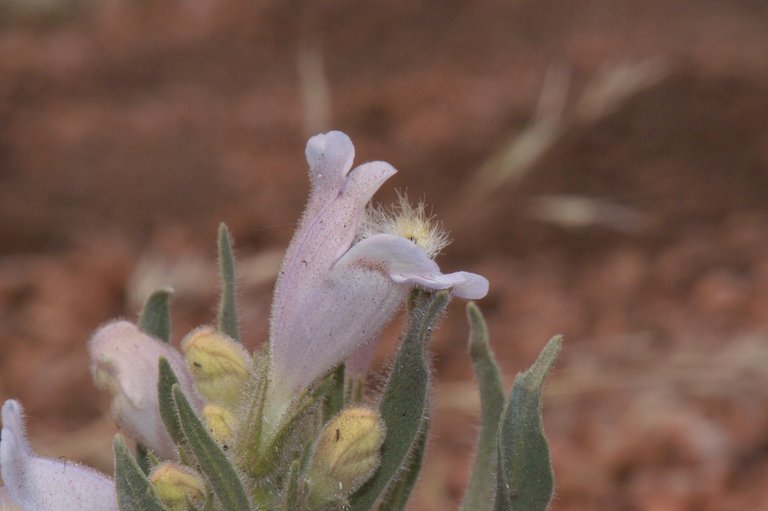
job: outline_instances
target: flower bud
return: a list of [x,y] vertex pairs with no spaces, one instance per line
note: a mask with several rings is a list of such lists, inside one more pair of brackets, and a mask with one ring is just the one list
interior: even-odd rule
[[155,467],[149,475],[149,479],[159,498],[170,511],[188,511],[195,509],[192,504],[203,499],[206,492],[205,484],[201,476],[191,469],[171,462],[163,462]]
[[244,384],[248,381],[251,364],[249,355],[239,344],[210,327],[201,327],[188,335],[182,343],[181,348],[194,379],[199,392],[209,401],[234,406],[240,398]]
[[227,409],[221,406],[213,404],[209,404],[204,407],[203,412],[203,416],[205,420],[212,437],[226,450],[232,443],[237,420],[233,414]]
[[308,471],[308,485],[310,489],[310,501],[313,507],[320,507],[330,502],[343,499],[356,490],[371,477],[380,464],[379,451],[385,436],[384,426],[378,411],[368,408],[358,407],[345,409],[327,423],[315,443]]

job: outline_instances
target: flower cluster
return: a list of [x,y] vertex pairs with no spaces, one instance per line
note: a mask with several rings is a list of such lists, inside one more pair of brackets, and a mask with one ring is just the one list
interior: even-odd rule
[[[186,335],[178,351],[168,341],[162,299],[144,312],[161,318],[154,322],[144,317],[136,324],[122,320],[106,324],[95,333],[89,344],[94,382],[112,396],[111,412],[122,432],[136,442],[139,456],[128,455],[122,437],[115,439],[116,479],[72,463],[37,456],[26,441],[21,404],[11,399],[3,405],[0,465],[4,487],[0,488],[0,509],[61,511],[243,509],[328,509],[378,498],[407,458],[407,451],[382,484],[378,483],[381,448],[386,438],[407,434],[409,451],[425,433],[426,392],[418,408],[406,411],[420,424],[403,434],[388,421],[390,403],[387,392],[376,406],[366,402],[352,389],[361,384],[377,337],[416,288],[423,292],[411,295],[409,340],[423,344],[445,303],[434,297],[482,298],[488,292],[488,280],[471,272],[442,273],[433,258],[446,244],[446,237],[425,213],[423,205],[413,207],[403,197],[391,213],[366,208],[375,191],[397,171],[385,162],[371,162],[352,168],[355,147],[341,131],[313,136],[305,147],[312,193],[276,281],[268,347],[251,355],[238,343],[234,302],[223,298],[218,326],[203,326]],[[358,494],[365,481],[382,487],[371,497]],[[231,246],[220,246],[224,268],[231,265]],[[224,270],[225,298],[231,298],[234,284]],[[413,373],[428,379],[423,360]]]

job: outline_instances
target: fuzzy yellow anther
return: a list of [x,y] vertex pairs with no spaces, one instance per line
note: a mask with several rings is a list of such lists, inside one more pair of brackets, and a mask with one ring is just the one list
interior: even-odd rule
[[310,504],[314,507],[321,507],[327,503],[345,498],[367,481],[378,467],[380,461],[379,452],[385,436],[385,429],[379,413],[375,410],[363,407],[345,409],[327,423],[315,443],[312,457],[308,471],[308,484],[310,491]]
[[190,511],[197,508],[193,506],[203,499],[206,492],[205,483],[201,476],[191,469],[171,462],[162,462],[151,470],[149,479],[159,498],[170,511]]
[[243,387],[248,380],[251,367],[250,358],[242,346],[223,334],[210,327],[201,327],[190,333],[182,343],[181,348],[200,394],[208,401],[234,407],[240,399]]

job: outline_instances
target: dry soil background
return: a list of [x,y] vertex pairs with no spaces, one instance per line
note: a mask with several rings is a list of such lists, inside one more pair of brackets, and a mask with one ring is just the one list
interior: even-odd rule
[[[491,278],[492,292],[482,302],[507,381],[529,364],[551,334],[564,333],[567,344],[546,389],[545,418],[558,480],[554,510],[729,511],[768,509],[768,44],[768,4],[761,0],[643,0],[393,1],[143,0],[44,1],[35,12],[23,0],[2,0],[0,14],[0,398],[17,397],[26,405],[32,442],[47,455],[72,457],[109,471],[113,425],[106,412],[109,402],[91,384],[84,342],[99,324],[117,316],[133,317],[152,286],[174,285],[174,337],[211,318],[215,300],[214,233],[221,219],[233,228],[240,256],[243,327],[251,346],[265,339],[272,280],[307,193],[303,147],[308,132],[334,127],[352,135],[360,159],[387,159],[401,171],[378,196],[386,201],[397,186],[429,201],[455,240],[439,261],[444,268],[474,270]],[[478,405],[465,348],[466,329],[461,304],[456,303],[435,340],[435,415],[427,468],[418,487],[413,510],[455,510],[467,475]],[[395,325],[387,333],[378,361],[385,361],[399,332]]]

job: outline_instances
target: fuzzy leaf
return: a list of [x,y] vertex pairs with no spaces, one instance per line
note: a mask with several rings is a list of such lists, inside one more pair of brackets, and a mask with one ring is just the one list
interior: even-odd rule
[[505,399],[500,371],[490,346],[487,326],[479,308],[471,301],[467,306],[467,314],[470,327],[469,349],[477,382],[479,387],[481,406],[481,424],[476,452],[470,478],[460,511],[492,511],[493,507],[496,485],[498,449],[497,435],[499,422],[505,403]]
[[138,321],[138,326],[140,330],[165,342],[170,342],[171,330],[171,325],[169,303],[170,296],[174,291],[169,288],[163,288],[155,291],[151,294],[145,303]]
[[149,474],[152,465],[149,460],[149,452],[147,448],[141,444],[136,444],[136,453],[135,457],[138,465],[142,471],[145,475]]
[[218,320],[219,330],[234,340],[239,342],[239,336],[236,301],[235,262],[233,252],[233,246],[230,233],[226,225],[222,223],[219,227],[218,234],[218,249],[219,267],[221,282],[221,293],[218,316]]
[[399,475],[397,480],[388,491],[377,511],[403,511],[414,487],[421,469],[428,436],[428,419],[423,426],[411,453],[409,455],[409,461],[407,465]]
[[199,469],[206,475],[214,493],[224,508],[229,511],[248,511],[250,507],[244,488],[234,468],[222,449],[210,436],[205,426],[198,417],[181,390],[178,384],[173,384],[172,392],[180,425],[189,446],[199,464]]
[[170,364],[165,358],[160,358],[159,365],[158,393],[159,411],[164,424],[171,438],[177,446],[181,447],[186,444],[186,440],[180,425],[173,396],[172,389],[174,385],[178,385],[179,381]]
[[261,450],[255,454],[246,464],[250,469],[251,474],[256,477],[263,477],[278,468],[278,460],[286,457],[286,453],[293,451],[296,453],[298,447],[287,441],[306,424],[307,417],[317,408],[323,406],[335,384],[331,376],[320,381],[317,386],[304,394],[292,408],[279,427],[277,432],[267,445],[260,446]]
[[280,506],[280,511],[293,511],[301,508],[299,503],[301,497],[300,493],[301,487],[299,478],[300,468],[300,460],[295,460],[290,466],[285,479]]
[[324,403],[323,417],[325,422],[336,415],[344,407],[345,401],[345,369],[344,364],[340,364],[338,368],[327,377],[332,380],[332,386],[329,390]]
[[533,365],[526,371],[516,376],[512,391],[506,403],[499,427],[498,450],[498,469],[495,511],[546,511],[553,494],[554,480],[547,442],[543,430],[541,408],[541,387],[561,348],[562,338],[558,335],[549,341]]
[[258,462],[261,451],[261,435],[265,397],[269,380],[268,375],[268,356],[263,348],[254,358],[252,374],[245,395],[248,396],[248,401],[241,415],[241,421],[235,450],[239,455],[238,461],[241,466],[246,467],[252,474]]
[[394,477],[408,466],[408,457],[425,426],[428,402],[430,374],[426,346],[431,336],[433,326],[449,302],[448,292],[432,293],[415,289],[409,301],[409,324],[397,355],[379,406],[380,413],[386,426],[386,437],[381,449],[381,463],[378,470],[350,499],[351,511],[368,511],[385,491]]
[[115,476],[116,492],[120,511],[166,511],[156,494],[154,489],[144,473],[129,451],[122,436],[118,434],[113,441],[113,447],[115,463]]

